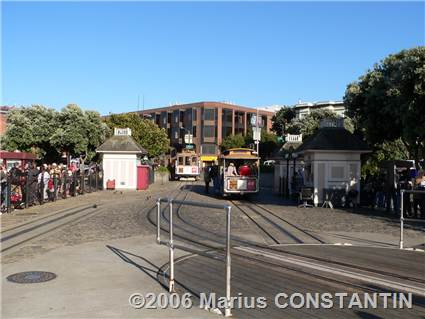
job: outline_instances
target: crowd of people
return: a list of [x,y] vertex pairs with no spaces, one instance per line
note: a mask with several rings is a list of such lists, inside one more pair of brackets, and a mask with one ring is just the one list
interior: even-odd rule
[[[425,191],[425,170],[420,170],[415,178],[413,178],[408,175],[408,169],[402,173],[395,176],[394,183],[389,183],[385,176],[380,175],[372,176],[367,176],[365,180],[362,183],[362,190],[363,204],[373,209],[382,209],[399,214],[401,207],[401,190],[414,190]],[[425,218],[425,194],[421,193],[406,193],[403,197],[403,201],[404,213],[408,216]]]
[[[47,201],[53,201],[59,198],[65,198],[68,196],[74,196],[81,191],[81,171],[77,163],[73,162],[69,165],[52,163],[47,165],[47,163],[37,166],[33,163],[28,163],[22,166],[18,161],[8,171],[4,165],[0,165],[1,189],[1,212],[7,211],[7,204],[13,208],[21,208],[43,203]],[[88,176],[96,171],[97,167],[92,167],[84,173]]]

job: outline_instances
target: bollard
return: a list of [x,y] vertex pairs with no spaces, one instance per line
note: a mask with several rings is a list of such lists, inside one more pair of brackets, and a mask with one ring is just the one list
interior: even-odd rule
[[173,216],[172,199],[170,199],[169,202],[169,249],[170,269],[169,289],[169,293],[174,292],[174,256],[173,235]]
[[160,218],[161,204],[160,197],[157,201],[157,243],[160,244]]
[[56,201],[57,199],[57,191],[58,193],[57,186],[57,178],[55,174],[53,177],[53,201]]
[[41,177],[40,188],[40,200],[39,198],[40,205],[44,204],[44,175],[43,173]]
[[96,167],[95,176],[95,191],[98,191],[99,190],[98,183],[98,177],[99,173],[97,168]]
[[77,184],[77,179],[76,172],[74,172],[73,175],[73,191],[72,196],[76,197],[74,196],[78,195],[76,194]]
[[11,204],[12,206],[11,199],[11,182],[10,177],[7,181],[6,192],[6,197],[7,213],[11,213]]
[[91,194],[92,190],[92,175],[90,172],[88,176],[89,187],[89,191]]
[[67,171],[65,171],[63,177],[64,175],[63,190],[63,196],[62,196],[65,200],[67,197],[67,174],[68,176]]
[[225,310],[225,317],[230,317],[231,315],[231,310],[230,306],[231,302],[231,257],[230,253],[231,243],[230,231],[231,217],[231,205],[226,208],[227,213],[226,224],[227,233],[226,240],[226,298],[227,302]]
[[26,175],[25,190],[25,208],[28,208],[29,206],[29,201],[30,199],[29,194],[30,196],[29,191],[30,190],[29,183],[29,173],[28,171]]
[[404,198],[404,190],[401,190],[401,200],[400,209],[401,207],[400,216],[400,237],[399,248],[402,249],[403,249],[404,244],[403,240],[404,240],[403,236],[404,218],[404,212],[403,214],[404,206],[404,202],[403,204]]

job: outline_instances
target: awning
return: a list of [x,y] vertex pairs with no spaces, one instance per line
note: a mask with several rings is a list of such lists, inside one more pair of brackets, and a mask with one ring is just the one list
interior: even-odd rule
[[217,160],[218,157],[216,156],[201,156],[201,161],[213,161]]

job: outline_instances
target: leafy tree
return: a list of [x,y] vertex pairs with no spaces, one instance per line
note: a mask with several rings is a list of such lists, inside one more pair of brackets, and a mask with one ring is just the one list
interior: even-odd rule
[[375,65],[373,69],[368,71],[356,81],[348,85],[344,97],[344,101],[348,109],[348,113],[355,121],[369,143],[374,146],[387,144],[400,140],[408,151],[409,157],[415,159],[417,163],[425,154],[425,46],[402,51],[396,54],[390,55]]
[[237,134],[235,135],[230,135],[223,139],[221,144],[220,147],[223,151],[224,150],[232,148],[240,148],[245,146],[245,139],[243,135],[241,134]]
[[146,149],[150,157],[156,157],[166,152],[169,148],[169,140],[165,129],[159,127],[151,120],[141,118],[137,113],[128,113],[124,114],[113,114],[107,118],[106,123],[111,129],[116,128],[124,128],[129,127],[132,131],[132,136],[140,145]]
[[[271,132],[267,132],[266,128],[262,128],[261,133],[261,138],[259,148],[261,157],[269,157],[278,147],[277,135]],[[253,134],[252,129],[248,129],[247,134],[245,137],[245,145],[249,147],[255,147],[253,138]]]
[[53,109],[38,105],[32,105],[34,106],[12,109],[8,115],[7,122],[7,130],[2,142],[2,147],[12,151],[16,150],[32,152],[47,161],[58,161],[62,152],[66,152],[71,155],[91,159],[95,153],[95,148],[104,141],[108,128],[102,121],[99,113],[92,111],[82,111],[77,105],[69,105],[60,112]]
[[7,118],[7,130],[1,141],[2,148],[12,151],[18,150],[22,151],[31,152],[41,157],[51,157],[58,156],[58,151],[54,148],[51,147],[50,138],[56,128],[56,118],[57,112],[56,110],[39,105],[34,105],[30,107],[25,107],[15,108],[10,111]]
[[373,152],[366,156],[366,160],[362,164],[362,176],[373,175],[377,174],[379,171],[379,163],[385,160],[395,160],[409,157],[408,156],[408,152],[406,148],[400,138],[396,140],[391,142],[385,142],[381,144],[378,144],[373,147]]
[[94,111],[85,111],[76,105],[73,104],[68,105],[59,112],[56,117],[57,128],[51,137],[51,144],[56,148],[73,156],[80,156],[83,161],[92,159],[95,155],[96,147],[100,145],[105,139],[109,130],[106,124],[102,122],[100,114]]
[[272,117],[272,130],[279,136],[285,135],[287,126],[290,124],[295,117],[295,113],[294,109],[290,107],[284,106]]
[[[335,119],[340,118],[336,113],[330,110],[324,109],[317,109],[319,110],[314,110],[308,115],[301,119],[296,119],[289,123],[287,131],[291,134],[303,134],[303,140],[304,140],[311,135],[315,133],[315,131],[319,128],[321,120],[327,118],[331,118]],[[344,124],[345,128],[351,132],[355,131],[354,130],[354,126],[353,121],[349,118],[344,118]]]

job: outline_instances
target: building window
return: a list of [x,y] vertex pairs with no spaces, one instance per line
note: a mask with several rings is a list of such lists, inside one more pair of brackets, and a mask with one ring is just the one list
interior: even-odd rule
[[174,137],[176,139],[180,138],[179,137],[178,132],[176,129]]
[[201,151],[202,154],[216,154],[216,145],[214,144],[202,144]]
[[192,109],[193,113],[193,121],[196,121],[197,119],[197,109]]
[[167,131],[168,138],[171,138],[171,128],[168,128]]
[[216,109],[212,108],[205,108],[204,111],[204,120],[210,121],[214,121],[215,119],[215,113]]
[[261,117],[263,127],[265,127],[266,129],[267,125],[267,116],[264,115],[262,116]]
[[344,167],[342,166],[332,166],[331,169],[331,178],[334,179],[343,179],[345,174],[344,173]]
[[172,124],[171,123],[172,114],[171,113],[167,113],[167,117],[168,123]]
[[193,137],[196,137],[196,132],[197,134],[196,129],[198,127],[194,126],[193,125],[192,130]]
[[232,134],[232,127],[227,126],[223,126],[222,129],[222,138],[224,138]]
[[180,111],[180,122],[184,122],[184,111]]
[[205,125],[203,130],[203,134],[204,138],[213,138],[217,135],[215,133],[216,127],[214,126]]

